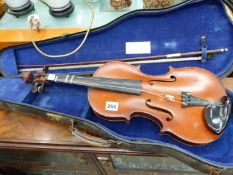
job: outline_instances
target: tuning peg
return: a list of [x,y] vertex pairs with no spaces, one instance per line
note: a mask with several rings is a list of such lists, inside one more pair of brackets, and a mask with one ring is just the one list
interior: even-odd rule
[[44,89],[44,84],[40,86],[37,88],[38,93],[40,93],[44,92],[45,88]]
[[33,93],[37,93],[38,92],[38,88],[36,84],[35,83],[32,87],[31,92]]
[[34,77],[31,71],[27,72],[24,72],[20,74],[21,79],[25,82],[33,82]]

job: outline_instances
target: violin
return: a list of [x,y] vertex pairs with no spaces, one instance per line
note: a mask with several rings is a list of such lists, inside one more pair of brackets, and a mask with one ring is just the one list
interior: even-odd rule
[[33,77],[28,76],[24,76],[25,79],[34,83],[34,92],[42,92],[41,88],[45,81],[51,81],[61,83],[81,85],[88,87],[88,98],[90,105],[95,112],[99,116],[107,120],[114,121],[122,121],[129,122],[133,116],[140,116],[152,120],[160,126],[162,134],[167,134],[172,137],[188,144],[197,145],[207,144],[219,138],[227,125],[231,111],[231,102],[229,97],[227,96],[226,91],[221,82],[215,75],[208,71],[203,69],[194,67],[174,68],[170,67],[169,72],[163,75],[154,76],[145,74],[140,71],[140,66],[134,66],[124,62],[116,61],[104,63],[104,65],[99,67],[92,77],[88,77],[71,74],[39,74]]

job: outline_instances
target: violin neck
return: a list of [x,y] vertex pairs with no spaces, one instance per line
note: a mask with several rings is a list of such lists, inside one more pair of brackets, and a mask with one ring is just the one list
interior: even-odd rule
[[82,85],[88,87],[95,88],[112,91],[120,92],[125,93],[138,95],[141,93],[142,83],[140,80],[134,80],[122,79],[112,78],[94,77],[90,77],[80,76],[73,74],[66,75],[60,74],[47,74],[47,76],[45,78],[46,80],[61,83],[71,84]]

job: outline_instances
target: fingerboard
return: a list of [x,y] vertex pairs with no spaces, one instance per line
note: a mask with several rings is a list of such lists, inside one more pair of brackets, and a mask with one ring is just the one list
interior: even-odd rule
[[66,75],[62,74],[49,74],[46,76],[46,80],[55,82],[60,83],[72,84],[81,85],[89,87],[107,90],[125,93],[138,95],[141,94],[142,83],[141,80],[134,80],[122,79],[114,78],[94,77],[90,77],[80,76],[73,74]]

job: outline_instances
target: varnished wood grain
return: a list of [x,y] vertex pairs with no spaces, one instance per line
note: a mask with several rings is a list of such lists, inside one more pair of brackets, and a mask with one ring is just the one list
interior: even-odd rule
[[[108,148],[94,147],[86,143],[80,141],[72,135],[69,129],[70,126],[68,125],[42,118],[39,116],[26,115],[26,114],[4,110],[0,110],[0,148],[25,149],[33,150],[34,149],[52,150],[59,151],[71,151],[105,153],[113,153],[118,154],[122,153],[127,154],[134,154],[137,152],[124,149],[117,148],[113,149],[114,148]],[[145,155],[146,153],[142,153]]]
[[73,140],[73,139],[69,130],[69,126],[61,124],[60,123],[51,121],[38,117],[27,115],[20,113],[12,112],[4,110],[0,110],[0,138],[3,139],[12,139],[29,140],[51,142],[55,141],[64,142],[69,142]]

